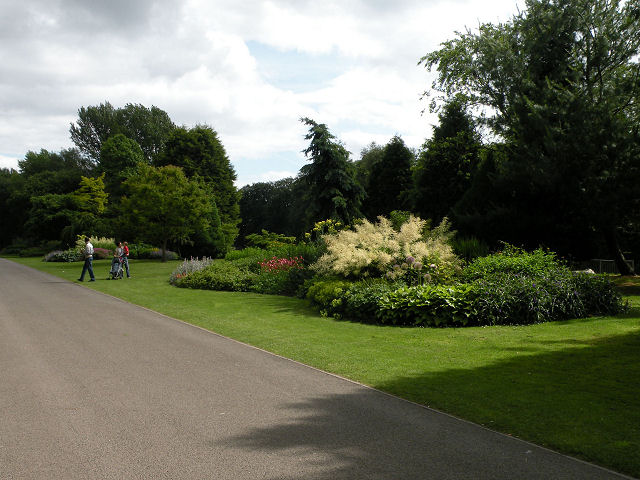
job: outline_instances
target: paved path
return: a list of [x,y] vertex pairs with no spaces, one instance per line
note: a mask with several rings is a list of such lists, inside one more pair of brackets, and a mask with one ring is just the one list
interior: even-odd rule
[[40,272],[0,259],[0,479],[368,479],[512,479],[619,479],[625,477],[444,415],[264,352]]

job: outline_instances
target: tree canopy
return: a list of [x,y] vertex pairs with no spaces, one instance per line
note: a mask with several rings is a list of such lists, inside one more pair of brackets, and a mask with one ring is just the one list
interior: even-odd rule
[[635,2],[576,0],[527,0],[525,10],[506,23],[498,25],[482,24],[476,32],[461,33],[424,57],[421,62],[429,69],[436,68],[438,76],[432,87],[442,94],[433,101],[435,108],[449,97],[457,96],[474,108],[479,121],[505,142],[507,155],[498,171],[511,190],[495,198],[505,213],[504,224],[519,215],[523,231],[512,232],[515,237],[565,250],[589,228],[599,231],[606,240],[620,270],[628,272],[618,247],[616,235],[632,214],[638,217],[631,204],[638,196],[639,129],[640,63],[640,10]]

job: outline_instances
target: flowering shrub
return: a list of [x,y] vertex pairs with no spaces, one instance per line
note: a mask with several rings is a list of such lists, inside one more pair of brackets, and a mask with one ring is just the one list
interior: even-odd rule
[[303,257],[281,258],[276,257],[278,256],[274,256],[270,259],[266,259],[259,263],[262,273],[269,273],[286,272],[292,269],[300,269],[304,268],[303,261]]
[[186,277],[190,274],[194,272],[199,271],[205,268],[210,265],[213,259],[209,257],[204,257],[201,259],[191,257],[189,260],[184,260],[172,273],[169,280],[170,284],[174,285],[182,279]]
[[105,248],[96,247],[98,248],[94,248],[94,256],[93,254],[94,259],[107,259],[112,258],[113,254],[113,250],[103,249]]
[[327,252],[312,267],[321,274],[336,274],[346,278],[380,277],[393,270],[393,265],[398,264],[399,268],[410,257],[416,262],[422,265],[437,265],[437,274],[432,280],[442,282],[451,281],[459,270],[461,263],[448,243],[451,237],[448,221],[445,219],[436,229],[428,231],[427,222],[411,215],[398,231],[393,228],[390,220],[381,216],[375,225],[365,219],[351,230],[343,230],[334,235],[325,235],[323,238],[327,246]]

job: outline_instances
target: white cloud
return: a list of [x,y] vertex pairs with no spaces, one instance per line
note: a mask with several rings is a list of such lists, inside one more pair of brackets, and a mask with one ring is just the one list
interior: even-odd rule
[[[176,123],[189,126],[205,122],[217,130],[241,179],[287,176],[303,161],[305,127],[297,120],[304,115],[326,124],[358,159],[360,150],[372,141],[383,144],[399,133],[410,147],[418,147],[429,134],[433,118],[419,114],[427,106],[418,99],[430,83],[430,76],[416,64],[420,57],[459,30],[478,22],[504,19],[517,10],[514,1],[479,2],[460,0],[454,2],[406,0],[397,1],[353,0],[317,2],[309,0],[215,0],[87,2],[83,0],[33,0],[29,2],[3,2],[0,20],[0,79],[0,159],[5,165],[30,150],[69,148],[69,123],[75,120],[78,108],[108,101],[117,106],[135,102],[164,109]],[[260,48],[255,56],[247,45],[265,45],[273,54],[266,69],[261,63]]]

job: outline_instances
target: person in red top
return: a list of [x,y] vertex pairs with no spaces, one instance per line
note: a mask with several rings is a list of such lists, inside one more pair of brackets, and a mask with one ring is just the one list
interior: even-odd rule
[[128,261],[129,251],[128,242],[124,241],[126,242],[123,242],[123,253],[124,251],[123,257],[123,261],[126,272],[127,278],[130,278],[130,274]]

